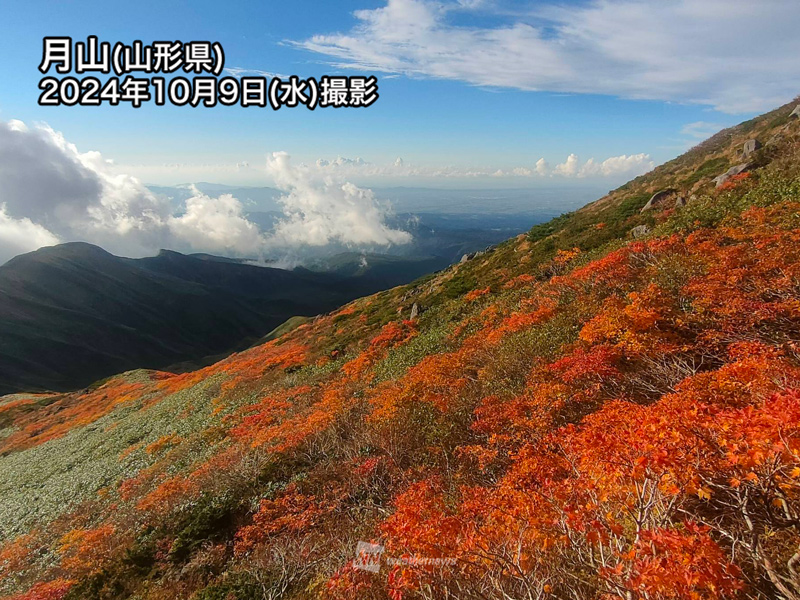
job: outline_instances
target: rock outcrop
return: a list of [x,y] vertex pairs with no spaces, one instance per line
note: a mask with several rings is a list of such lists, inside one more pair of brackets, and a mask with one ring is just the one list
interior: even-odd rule
[[746,158],[762,147],[762,144],[756,139],[750,139],[744,143],[742,151],[742,157]]
[[635,238],[639,238],[651,232],[649,226],[643,224],[633,228],[631,231],[631,235]]
[[730,168],[729,170],[713,179],[713,181],[718,189],[721,186],[726,182],[732,177],[748,170],[752,167],[752,163],[741,163]]
[[488,251],[484,250],[482,251],[478,251],[467,254],[462,255],[461,259],[460,259],[459,263],[464,263],[469,261],[477,257],[484,255]]
[[409,319],[414,320],[419,314],[419,307],[417,303],[415,301],[412,306]]
[[662,203],[665,199],[677,190],[670,188],[668,189],[659,191],[654,194],[641,210],[641,212],[645,212],[649,210],[652,210]]

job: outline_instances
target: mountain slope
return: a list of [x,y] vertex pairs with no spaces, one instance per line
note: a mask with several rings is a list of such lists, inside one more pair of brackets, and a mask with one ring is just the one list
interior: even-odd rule
[[311,271],[336,274],[345,277],[368,277],[383,284],[383,288],[388,289],[414,280],[420,277],[447,267],[455,261],[434,256],[424,257],[402,257],[382,254],[346,252],[312,262],[308,267]]
[[[257,598],[796,598],[800,502],[800,123],[787,119],[794,103],[727,132],[588,206],[412,284],[354,301],[332,314],[299,324],[270,341],[198,371],[177,375],[141,370],[119,375],[93,390],[73,394],[7,397],[0,402],[0,524],[1,589],[20,598],[252,599]],[[752,134],[765,144],[750,170],[717,186],[713,182]],[[358,567],[358,541],[383,545],[372,549],[376,572]]]

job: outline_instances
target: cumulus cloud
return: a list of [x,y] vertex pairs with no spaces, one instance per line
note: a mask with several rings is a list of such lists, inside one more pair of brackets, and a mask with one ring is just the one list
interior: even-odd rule
[[535,171],[537,175],[544,176],[550,173],[550,169],[549,165],[544,158],[540,158],[535,165]]
[[170,219],[170,229],[178,239],[194,248],[203,248],[207,251],[217,253],[247,255],[258,255],[263,249],[264,239],[257,225],[245,218],[241,202],[230,194],[224,194],[214,198],[200,192],[196,187],[192,186],[193,196],[187,200],[185,212],[181,215]]
[[[320,246],[332,243],[342,243],[346,245],[382,245],[403,244],[411,241],[411,236],[406,232],[389,228],[384,222],[388,207],[381,205],[370,190],[360,188],[342,179],[320,174],[320,169],[332,165],[326,161],[319,163],[317,169],[293,165],[289,155],[284,152],[275,152],[267,160],[267,171],[285,194],[279,200],[283,207],[285,218],[277,223],[273,234],[272,243],[292,246],[302,244]],[[354,161],[339,161],[340,165],[352,165]]]
[[241,206],[234,198],[224,196],[214,199],[195,191],[180,214],[174,214],[168,204],[151,193],[138,179],[116,171],[111,163],[96,152],[81,153],[58,132],[45,125],[30,128],[18,120],[0,123],[0,187],[4,204],[0,213],[0,264],[17,254],[62,241],[86,241],[97,244],[113,252],[129,256],[148,255],[163,247],[184,251],[216,251],[236,255],[249,255],[259,250],[261,240],[256,226],[245,219]]
[[574,177],[578,175],[579,171],[579,164],[577,155],[573,153],[568,156],[565,162],[557,165],[553,170],[552,174],[554,175],[568,177]]
[[53,219],[71,219],[84,212],[88,198],[100,199],[103,185],[101,178],[90,168],[94,163],[90,156],[80,155],[74,147],[69,145],[62,136],[46,126],[30,129],[22,122],[13,120],[7,123],[0,122],[0,174],[6,211],[12,218],[29,217],[39,222]]
[[285,213],[273,232],[264,233],[248,219],[240,201],[228,193],[212,197],[191,186],[191,195],[176,212],[165,199],[154,194],[136,178],[120,172],[97,152],[81,152],[60,133],[45,125],[30,128],[20,121],[0,122],[0,231],[0,265],[16,254],[65,241],[86,241],[97,244],[114,253],[130,256],[148,255],[161,248],[219,253],[231,256],[253,257],[282,245],[324,245],[330,243],[350,245],[385,245],[407,243],[411,238],[408,233],[388,228],[383,221],[389,209],[377,201],[370,190],[360,188],[333,174],[321,175],[326,167],[359,168],[366,166],[366,161],[341,159],[311,169],[293,166],[287,154],[277,153],[268,158],[267,169],[285,194],[281,200]]
[[[126,175],[112,172],[109,162],[95,152],[81,153],[59,133],[45,125],[29,128],[18,120],[6,123],[0,122],[0,181],[7,220],[2,236],[4,241],[14,238],[13,230],[20,232],[35,225],[39,234],[37,239],[51,242],[57,238],[64,241],[77,240],[91,241],[123,253],[136,254],[147,248],[158,247],[158,242],[170,235],[166,221],[170,212],[139,181]],[[11,257],[6,253],[0,256],[0,263]]]
[[601,162],[597,162],[593,159],[589,159],[578,171],[578,177],[609,177],[621,175],[638,175],[650,171],[654,167],[654,163],[647,154],[637,154],[635,155],[623,155],[609,158]]
[[629,98],[663,100],[705,104],[730,113],[762,110],[790,100],[800,79],[800,35],[800,4],[795,0],[764,0],[758,3],[736,0],[595,0],[571,5],[553,2],[521,10],[503,10],[503,2],[496,3],[492,21],[502,24],[489,26],[462,25],[463,15],[488,10],[484,3],[434,0],[388,0],[384,7],[354,12],[358,24],[349,32],[317,35],[294,44],[328,57],[332,65],[390,73],[465,81],[473,85],[566,93],[601,93]]
[[53,234],[45,228],[33,222],[27,218],[15,219],[7,214],[5,203],[0,208],[0,265],[9,258],[19,254],[32,251],[44,246],[56,245],[60,240]]

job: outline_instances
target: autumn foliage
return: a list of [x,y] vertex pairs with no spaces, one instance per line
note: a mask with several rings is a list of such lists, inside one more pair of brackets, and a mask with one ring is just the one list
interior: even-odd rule
[[[93,492],[26,533],[8,535],[0,549],[0,588],[15,600],[90,598],[330,598],[353,599],[524,598],[671,599],[800,598],[800,175],[783,165],[789,174],[775,184],[758,172],[733,179],[710,199],[729,208],[713,222],[667,215],[662,228],[645,240],[624,240],[591,254],[569,244],[534,263],[537,240],[513,239],[483,261],[492,268],[455,298],[450,291],[483,265],[461,264],[429,281],[365,299],[204,369],[184,374],[138,372],[77,394],[0,403],[14,427],[0,448],[14,458],[89,431],[99,452],[115,429],[139,418],[100,477],[85,476]],[[355,547],[360,540],[385,546],[379,573],[356,568]],[[147,429],[157,411],[167,412],[167,430]],[[401,319],[413,303],[430,306],[413,319]],[[606,219],[591,230],[604,233],[615,225]]]

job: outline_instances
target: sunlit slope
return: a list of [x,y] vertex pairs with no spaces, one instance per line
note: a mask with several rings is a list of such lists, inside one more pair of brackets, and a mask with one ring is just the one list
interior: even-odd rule
[[[250,599],[255,598],[792,598],[800,595],[796,572],[800,492],[800,127],[790,105],[724,133],[591,205],[415,283],[355,301],[336,312],[297,324],[278,338],[199,371],[178,375],[134,370],[78,394],[7,397],[0,402],[0,556],[2,591],[20,598]],[[358,540],[384,544],[384,560],[378,574],[353,567]],[[746,161],[747,168],[717,185],[711,179]],[[745,159],[739,154],[748,138],[763,144]],[[659,192],[650,210],[640,210]]]

